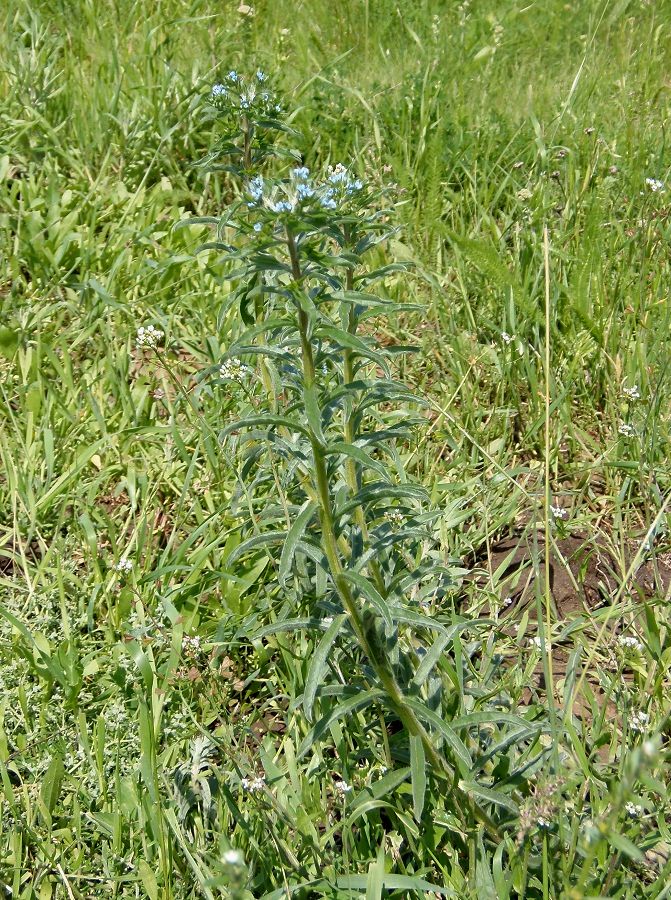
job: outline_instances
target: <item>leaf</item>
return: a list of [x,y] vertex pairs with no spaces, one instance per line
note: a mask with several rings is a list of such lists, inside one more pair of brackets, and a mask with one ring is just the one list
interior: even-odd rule
[[234,422],[224,428],[220,433],[222,437],[226,436],[236,431],[240,431],[248,428],[261,426],[280,427],[284,427],[302,433],[309,438],[309,432],[308,428],[289,418],[277,415],[267,414],[245,418]]
[[442,655],[445,648],[451,641],[451,635],[444,634],[435,640],[432,646],[426,653],[417,669],[413,678],[413,683],[418,686],[422,685]]
[[286,538],[288,532],[282,531],[269,532],[254,536],[244,541],[232,550],[230,554],[226,559],[226,565],[228,567],[251,550],[270,544],[277,543]]
[[636,861],[641,862],[645,859],[644,854],[628,838],[618,832],[611,830],[608,837],[610,844],[619,852]]
[[383,478],[388,479],[388,473],[386,467],[380,462],[374,459],[361,448],[355,445],[342,442],[337,442],[326,447],[325,451],[326,455],[344,455],[353,459],[364,467],[374,470]]
[[476,883],[476,893],[479,900],[502,900],[496,889],[485,849],[481,832],[478,833],[475,879]]
[[420,823],[422,816],[424,805],[427,780],[426,775],[426,763],[424,750],[421,737],[417,735],[411,735],[409,739],[410,745],[411,779],[412,785],[413,807],[413,812],[415,820]]
[[280,558],[278,577],[280,585],[284,585],[293,563],[294,558],[297,546],[303,536],[306,529],[313,518],[317,505],[316,501],[312,500],[307,500],[303,505],[299,513],[292,524],[287,534]]
[[501,792],[483,786],[473,781],[463,780],[459,782],[459,786],[465,793],[502,807],[507,810],[514,816],[519,816],[519,808],[510,798]]
[[316,386],[313,384],[304,387],[303,395],[305,414],[312,433],[322,447],[327,443],[322,430],[321,412],[318,400]]
[[50,815],[56,806],[65,772],[63,762],[62,756],[58,754],[53,756],[45,775],[40,790],[40,797]]
[[370,581],[364,576],[356,572],[349,571],[343,573],[346,580],[354,584],[360,593],[378,612],[390,629],[393,625],[392,617],[387,603],[382,597]]
[[342,626],[347,617],[343,614],[334,618],[318,645],[312,656],[304,690],[303,701],[304,713],[308,721],[312,722],[312,712],[317,690],[322,681],[329,653],[336,639],[341,631]]
[[376,860],[370,864],[367,877],[366,886],[366,900],[381,900],[385,873],[385,856],[384,845],[381,844]]
[[376,701],[383,699],[385,695],[382,690],[372,690],[364,692],[360,692],[335,706],[328,714],[321,718],[305,737],[296,755],[299,760],[306,754],[331,724],[339,719],[367,706]]
[[406,696],[405,701],[415,713],[441,735],[443,739],[453,752],[462,774],[466,775],[472,767],[472,760],[468,750],[451,726],[432,710],[416,699]]
[[381,354],[371,349],[368,344],[361,339],[341,329],[331,326],[320,326],[316,332],[316,336],[324,337],[344,348],[349,349],[366,358],[368,358],[378,363],[386,372],[387,368],[386,362]]
[[13,329],[6,327],[0,327],[0,355],[9,360],[12,359],[19,345],[19,334],[18,330]]
[[137,868],[145,891],[150,900],[158,900],[159,894],[158,884],[154,873],[152,869],[145,860],[140,859],[137,864]]

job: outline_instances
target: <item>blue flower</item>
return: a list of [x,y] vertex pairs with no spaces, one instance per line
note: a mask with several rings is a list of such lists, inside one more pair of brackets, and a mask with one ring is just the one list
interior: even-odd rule
[[313,196],[315,192],[313,187],[309,184],[305,182],[302,182],[297,185],[296,190],[297,195],[301,200],[306,199]]
[[234,70],[233,70],[228,73],[228,80],[235,83],[239,81],[240,77],[236,71]]
[[257,176],[249,182],[248,189],[249,193],[253,200],[258,202],[262,199],[264,190],[264,182],[262,176]]
[[257,79],[260,83],[266,81],[268,76],[261,70],[259,69],[256,74]]
[[255,223],[253,227],[253,230],[258,233],[259,232],[262,230],[262,224],[260,223]]
[[299,180],[306,180],[309,176],[309,169],[304,166],[293,168],[292,173],[293,177]]
[[349,182],[346,186],[346,193],[351,194],[362,189],[364,185],[360,179],[357,179]]
[[211,94],[214,98],[225,97],[227,94],[227,88],[222,83],[216,83],[212,88]]
[[335,168],[330,170],[329,181],[333,184],[346,184],[349,180],[349,176],[346,168],[340,163]]
[[278,213],[287,212],[291,212],[293,208],[291,203],[287,201],[278,201],[272,207],[274,211]]

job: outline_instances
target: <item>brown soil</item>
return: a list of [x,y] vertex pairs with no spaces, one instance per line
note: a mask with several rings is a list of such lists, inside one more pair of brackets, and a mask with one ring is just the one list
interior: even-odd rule
[[[602,540],[574,535],[555,540],[551,548],[549,575],[554,621],[562,623],[581,617],[588,619],[592,611],[629,596],[649,598],[668,596],[671,591],[671,554],[663,554],[640,564],[634,571],[628,584],[622,587],[637,546],[632,547],[622,563],[616,561]],[[501,622],[517,621],[525,610],[533,624],[536,618],[536,593],[540,592],[545,604],[545,540],[543,532],[527,532],[499,540],[477,559],[470,579],[483,588],[493,589],[506,605],[501,614]],[[558,644],[552,646],[552,669],[555,688],[560,687],[566,676],[570,650]],[[533,682],[524,693],[523,701],[529,703],[545,694],[545,682],[542,663],[538,664]],[[618,712],[605,695],[597,680],[588,674],[587,682],[599,705],[606,703],[606,714],[613,717]],[[574,714],[582,718],[591,717],[591,708],[582,698],[576,698],[573,709]],[[614,616],[610,631],[618,632],[618,617]]]

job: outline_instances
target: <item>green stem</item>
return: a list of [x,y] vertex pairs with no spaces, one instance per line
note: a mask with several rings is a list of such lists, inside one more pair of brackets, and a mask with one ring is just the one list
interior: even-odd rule
[[[407,704],[383,650],[377,643],[372,642],[361,611],[353,594],[339,555],[324,448],[310,428],[310,438],[319,506],[323,549],[327,560],[332,579],[358,642],[386,693],[389,703],[410,736],[419,737],[425,752],[425,756],[435,775],[444,777],[448,783],[448,793],[458,795],[458,799],[469,808],[474,818],[484,826],[492,837],[499,839],[498,830],[488,815],[453,782],[455,774],[447,761],[436,749],[430,736],[411,708]],[[309,388],[314,384],[315,376],[314,356],[310,338],[308,317],[303,309],[299,309],[298,318],[302,355],[304,384]],[[287,243],[294,281],[300,286],[302,275],[295,238],[287,226]],[[456,809],[466,827],[463,805],[455,803]]]
[[[344,424],[344,437],[347,444],[353,444],[355,439],[354,418],[352,411],[352,399],[345,400]],[[347,456],[345,463],[345,471],[347,483],[354,499],[360,491],[355,460]],[[355,378],[354,365],[354,355],[352,349],[344,348],[344,384],[352,384]],[[375,560],[371,560],[368,565],[377,589],[383,598],[387,596],[386,585],[379,566]],[[361,506],[356,506],[354,513],[355,521],[359,528],[365,545],[369,544],[369,533],[364,511]],[[347,320],[347,332],[355,336],[357,328],[357,319],[353,305],[350,305]],[[353,291],[353,268],[348,268],[346,274],[346,291]]]

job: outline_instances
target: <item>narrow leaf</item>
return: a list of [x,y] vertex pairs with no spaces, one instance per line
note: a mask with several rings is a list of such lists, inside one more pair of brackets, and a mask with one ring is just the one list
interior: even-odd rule
[[424,805],[427,780],[426,775],[426,765],[424,749],[422,743],[421,737],[417,735],[410,735],[410,751],[411,775],[413,802],[413,811],[415,820],[420,823],[422,816]]
[[280,585],[284,585],[293,563],[296,550],[298,545],[313,517],[317,506],[316,501],[308,500],[303,505],[299,513],[292,524],[285,541],[280,558],[278,576]]
[[334,618],[313,654],[307,676],[303,698],[303,706],[305,715],[308,721],[312,722],[312,714],[315,697],[323,678],[329,653],[339,633],[346,618],[344,614]]
[[346,580],[354,584],[360,593],[378,612],[390,629],[393,625],[392,618],[388,604],[382,597],[370,581],[364,576],[359,573],[350,571],[343,574]]

